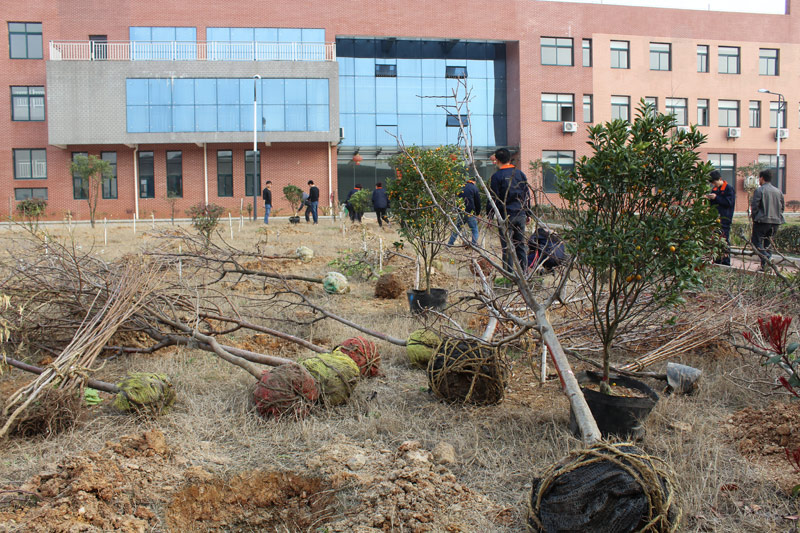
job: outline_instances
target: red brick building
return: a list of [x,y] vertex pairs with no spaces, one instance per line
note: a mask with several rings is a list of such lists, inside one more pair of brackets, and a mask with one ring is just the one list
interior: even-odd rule
[[173,203],[179,217],[189,206],[206,200],[236,211],[252,201],[254,125],[259,152],[256,190],[265,179],[271,180],[276,211],[289,213],[280,189],[290,182],[305,189],[310,178],[321,188],[321,207],[334,203],[357,181],[368,187],[392,175],[387,163],[398,136],[410,145],[458,142],[457,129],[438,99],[465,79],[474,93],[470,111],[477,154],[484,158],[499,145],[516,147],[523,170],[530,160],[541,159],[564,165],[587,153],[585,125],[631,115],[642,97],[662,112],[673,112],[681,125],[697,124],[709,138],[702,151],[729,180],[737,179],[738,211],[746,207],[741,180],[734,169],[759,160],[775,167],[779,130],[782,168],[778,183],[789,200],[800,200],[800,93],[795,82],[800,71],[800,19],[787,6],[786,15],[761,15],[522,0],[472,1],[436,6],[414,0],[400,4],[349,1],[323,6],[308,2],[256,4],[244,2],[85,2],[67,1],[6,4],[0,42],[0,72],[8,87],[0,95],[0,178],[5,197],[0,212],[7,215],[21,198],[46,196],[49,218],[89,217],[85,193],[68,172],[75,154],[92,153],[115,164],[114,183],[104,187],[97,212],[112,219],[169,215]]

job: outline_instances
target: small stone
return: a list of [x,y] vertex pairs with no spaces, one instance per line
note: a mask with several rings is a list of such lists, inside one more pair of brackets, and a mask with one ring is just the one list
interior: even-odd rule
[[452,464],[456,462],[456,452],[454,447],[447,442],[441,441],[436,445],[432,451],[433,457],[435,462],[441,464]]
[[146,507],[142,506],[139,506],[134,513],[135,517],[145,520],[150,520],[155,518],[155,514]]
[[359,454],[352,457],[346,463],[348,468],[353,471],[357,471],[361,469],[366,465],[367,459],[364,455]]
[[669,424],[670,428],[677,431],[685,433],[691,432],[693,428],[692,425],[685,422],[674,421]]
[[790,424],[783,424],[778,427],[776,431],[777,431],[778,435],[785,436],[787,436],[791,434],[791,429],[789,425]]

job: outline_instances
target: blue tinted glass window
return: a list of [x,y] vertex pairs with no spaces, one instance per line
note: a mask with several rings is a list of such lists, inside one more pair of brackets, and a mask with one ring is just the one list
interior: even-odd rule
[[381,126],[396,126],[398,123],[398,115],[393,113],[376,113],[376,125],[380,127]]
[[230,28],[230,42],[252,42],[254,39],[254,32],[253,28]]
[[177,105],[172,107],[173,117],[172,116],[173,131],[180,132],[190,132],[194,131],[194,106],[188,105]]
[[305,104],[306,100],[306,79],[287,79],[285,82],[285,103],[288,105],[301,104]]
[[149,132],[149,115],[147,106],[127,106],[127,131],[132,133],[145,132]]
[[355,114],[352,113],[340,114],[340,127],[343,133],[343,138],[342,143],[345,145],[354,145],[355,141]]
[[[220,104],[230,105],[239,104],[239,79],[217,79],[217,103]],[[250,99],[252,102],[252,94]]]
[[167,79],[149,79],[149,103],[152,105],[170,105],[172,102],[172,93],[171,80]]
[[128,105],[149,105],[148,92],[148,79],[126,79],[126,100]]
[[354,58],[350,57],[338,57],[337,60],[339,67],[339,72],[340,76],[350,76],[354,75]]
[[396,146],[397,142],[398,126],[378,126],[376,132],[376,145],[381,146]]
[[[252,103],[254,99],[254,85],[256,80],[251,78],[247,79],[242,79],[238,80],[239,84],[239,103],[241,104]],[[262,88],[258,86],[257,97],[259,102],[262,100],[263,94]]]
[[469,78],[474,79],[478,78],[482,79],[486,78],[487,62],[482,60],[468,60],[466,65]]
[[219,105],[217,108],[218,113],[217,126],[217,131],[239,131],[240,127],[240,120],[239,105]]
[[357,112],[362,113],[374,113],[376,104],[375,101],[375,77],[356,76],[355,79],[355,99]]
[[419,77],[422,73],[422,59],[397,59],[397,75],[401,77]]
[[398,107],[397,101],[398,99],[398,85],[397,78],[378,78],[375,80],[376,88],[376,105],[375,109],[377,113],[397,113]]
[[216,104],[217,100],[216,87],[216,79],[195,79],[195,102],[198,104]]
[[307,127],[306,114],[306,105],[285,105],[285,112],[286,119],[285,130],[288,131],[306,131]]
[[217,131],[217,112],[216,105],[197,105],[195,108],[195,131]]
[[284,79],[262,79],[262,95],[259,99],[266,104],[281,105],[284,103],[285,81]]
[[354,74],[357,76],[365,76],[374,77],[375,71],[375,58],[360,58],[356,57],[358,58],[354,58]]
[[153,27],[151,35],[154,42],[170,42],[175,41],[176,32],[174,27]]
[[[239,131],[253,131],[253,105],[252,104],[238,106],[239,118]],[[263,113],[262,106],[258,106],[256,110],[256,117],[261,117]],[[263,130],[260,121],[258,127],[258,131]]]
[[187,105],[194,104],[194,80],[188,79],[175,79],[173,82],[173,103],[179,105]]
[[376,139],[376,132],[375,115],[373,114],[360,113],[356,115],[355,140],[355,144],[362,145],[375,145]]
[[257,42],[270,43],[278,42],[278,32],[277,28],[255,28],[254,33],[254,38]]
[[151,41],[151,27],[129,27],[129,41]]
[[306,103],[310,105],[327,105],[329,102],[328,79],[308,79],[306,84],[307,88],[307,92]]
[[297,42],[302,42],[302,30],[293,28],[278,28],[278,42],[286,43]]
[[423,115],[423,145],[430,146],[434,145],[447,144],[447,137],[445,117],[443,113],[436,115]]
[[472,115],[470,120],[472,139],[472,144],[476,146],[488,146],[488,117],[485,115]]
[[329,107],[326,105],[309,105],[307,108],[307,131],[327,131],[330,129],[329,122]]
[[404,143],[408,145],[414,144],[421,145],[423,141],[422,132],[422,115],[398,115],[398,131],[401,136]]
[[325,34],[324,29],[302,29],[302,42],[320,43],[325,42]]
[[175,40],[180,41],[196,42],[196,28],[192,27],[179,27],[175,29]]
[[444,59],[423,59],[421,62],[422,76],[431,78],[444,77],[446,65]]
[[340,89],[339,87],[340,95],[340,113],[350,113],[355,112],[355,81],[353,77],[347,76],[349,77],[340,77]]
[[150,132],[168,132],[172,131],[172,123],[171,106],[150,106],[149,111],[150,128],[149,129]]
[[422,113],[422,100],[419,96],[423,94],[423,80],[419,78],[397,78],[398,113],[409,114],[411,113],[418,114]]
[[263,115],[266,122],[264,128],[265,131],[287,131],[285,124],[285,109],[283,105],[265,105],[263,108]]
[[211,27],[206,29],[206,41],[230,41],[230,28],[215,28]]

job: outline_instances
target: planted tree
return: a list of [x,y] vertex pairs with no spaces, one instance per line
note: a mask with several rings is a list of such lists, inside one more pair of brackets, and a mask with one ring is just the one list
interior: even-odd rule
[[463,200],[457,197],[464,184],[466,168],[461,150],[457,146],[449,145],[426,150],[412,145],[392,158],[390,163],[397,172],[397,178],[388,182],[387,190],[392,210],[392,218],[398,222],[400,232],[417,252],[424,266],[424,291],[430,291],[431,265],[444,246],[454,227],[449,212],[455,214],[459,208],[463,208]]
[[38,229],[38,224],[41,216],[45,213],[47,205],[47,201],[40,198],[31,198],[19,202],[16,207],[17,213],[24,218],[29,228],[32,232],[36,232]]
[[93,155],[76,155],[70,166],[70,171],[73,176],[81,180],[80,189],[89,206],[91,227],[95,227],[96,214],[97,204],[101,194],[101,186],[109,181],[113,175],[113,170],[110,163]]
[[200,233],[204,240],[205,247],[209,247],[213,233],[219,224],[219,220],[224,212],[224,207],[214,204],[209,204],[199,203],[191,207],[186,211],[187,215],[191,217],[193,227]]
[[294,185],[287,185],[283,190],[284,198],[288,201],[293,212],[293,216],[297,218],[299,210],[302,208],[303,200],[303,190]]
[[611,346],[623,323],[644,320],[658,310],[681,303],[683,291],[701,285],[701,271],[708,258],[720,250],[716,209],[703,199],[709,188],[707,178],[713,166],[701,161],[697,150],[706,138],[694,128],[688,132],[676,130],[674,117],[653,112],[641,104],[633,124],[621,119],[589,128],[589,143],[594,153],[577,161],[573,174],[559,169],[557,188],[568,208],[564,213],[569,227],[565,232],[567,246],[578,258],[577,262],[591,301],[594,326],[602,345],[603,375],[601,390],[610,392],[608,381]]
[[362,214],[369,210],[371,205],[371,191],[368,189],[361,189],[353,194],[350,198],[349,203],[356,213],[360,213]]

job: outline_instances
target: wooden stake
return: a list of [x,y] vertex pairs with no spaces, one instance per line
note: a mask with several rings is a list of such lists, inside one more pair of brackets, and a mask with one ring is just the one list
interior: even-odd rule
[[107,246],[107,219],[105,216],[104,219],[103,223],[104,229],[104,246]]
[[229,223],[231,240],[233,240],[234,236],[232,222],[232,216],[230,212],[228,214],[229,219]]
[[420,273],[420,263],[419,256],[417,256],[416,260],[416,264],[415,285],[415,289],[419,291]]
[[151,217],[152,229],[155,230],[155,223],[154,212],[151,212]]
[[379,272],[382,272],[383,268],[382,264],[383,250],[382,238],[379,238]]
[[180,243],[179,245],[179,249],[178,254],[179,252],[178,271],[179,279],[183,280],[182,279],[182,257],[180,257],[182,254],[182,247]]
[[133,219],[133,232],[135,235],[136,231],[136,216],[134,212]]

